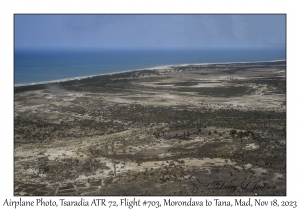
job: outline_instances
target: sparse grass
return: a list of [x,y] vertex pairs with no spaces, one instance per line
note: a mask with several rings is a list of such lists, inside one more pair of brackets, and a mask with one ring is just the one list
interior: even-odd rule
[[195,92],[199,94],[200,95],[216,97],[234,97],[241,96],[245,95],[250,94],[255,90],[251,88],[246,86],[238,86],[240,87],[234,86],[226,86],[224,87],[205,87],[185,88],[177,88],[176,91],[181,92]]
[[[221,180],[234,184],[247,180],[249,176],[253,181],[272,180],[275,172],[281,174],[283,178],[277,179],[276,195],[284,195],[285,191],[286,159],[286,148],[284,142],[286,138],[286,113],[281,111],[225,106],[214,110],[214,104],[195,106],[188,102],[183,105],[148,104],[130,103],[121,103],[105,99],[125,92],[130,94],[131,100],[138,100],[134,95],[149,92],[154,95],[161,91],[170,91],[187,92],[191,90],[205,96],[236,97],[251,93],[253,89],[247,89],[248,82],[240,81],[231,86],[206,88],[178,87],[182,86],[191,86],[199,82],[194,81],[180,82],[170,82],[165,84],[174,84],[174,87],[154,87],[149,88],[137,85],[139,81],[148,82],[168,81],[168,76],[158,75],[156,71],[148,71],[100,77],[77,81],[62,82],[61,85],[68,90],[84,92],[84,96],[78,98],[66,106],[62,103],[57,103],[50,108],[54,111],[49,113],[36,109],[35,112],[26,111],[14,116],[14,140],[16,149],[41,149],[45,151],[52,147],[68,149],[72,147],[72,156],[64,155],[57,157],[56,161],[48,159],[43,153],[39,154],[35,163],[30,155],[25,162],[22,171],[15,172],[15,186],[20,187],[14,192],[22,192],[23,188],[30,188],[28,183],[33,182],[37,181],[49,183],[50,192],[55,192],[58,184],[65,184],[69,179],[72,185],[59,188],[59,190],[75,191],[73,185],[78,184],[77,191],[83,195],[112,195],[196,195],[238,195],[224,190],[208,190],[202,185],[212,180]],[[103,174],[111,172],[101,189],[102,180],[88,179],[89,187],[84,184],[75,182],[83,177],[97,177],[96,173]],[[42,169],[45,173],[44,178],[32,173],[27,184],[19,174],[31,168],[35,170]],[[283,88],[284,84],[280,83],[277,90],[275,79],[266,79],[258,82],[266,82],[270,91],[276,91]],[[33,86],[28,88],[16,88],[16,96],[18,104],[26,99],[18,98],[19,93],[44,87],[42,86]],[[238,66],[223,72],[225,74],[240,73],[248,68]],[[217,68],[221,71],[231,66],[223,64],[210,66],[214,72]],[[195,161],[208,159],[206,167],[210,170],[203,170],[203,164],[196,165]],[[262,175],[254,172],[255,168],[264,168],[269,172]],[[213,165],[215,158],[225,159],[224,165]],[[268,67],[275,64],[256,64],[253,68]],[[247,164],[252,164],[252,171],[239,168]],[[145,74],[152,74],[153,78],[138,79]],[[206,75],[210,74],[194,70],[193,74]],[[193,71],[191,66],[177,70]],[[255,149],[247,150],[250,144],[254,145]],[[275,192],[266,190],[264,196]],[[15,157],[17,167],[19,162],[20,157]],[[147,170],[144,169],[146,164],[150,165]],[[25,179],[29,177],[24,173]],[[101,93],[106,93],[104,98]],[[130,171],[125,168],[130,166]],[[114,172],[116,166],[116,177]]]

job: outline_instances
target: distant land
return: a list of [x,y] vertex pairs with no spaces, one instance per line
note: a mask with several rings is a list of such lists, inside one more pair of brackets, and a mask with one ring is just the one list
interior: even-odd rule
[[285,49],[281,48],[272,48],[260,49],[262,48],[226,49],[187,49],[163,50],[153,49],[141,50],[135,49],[131,50],[127,49],[103,50],[39,50],[15,50],[14,59],[14,84],[17,85],[62,80],[73,78],[84,77],[92,75],[99,75],[131,70],[150,69],[168,66],[207,63],[247,62],[253,62],[279,60],[285,60]]
[[[181,59],[182,52],[165,63],[155,62],[145,66],[147,56],[135,54],[136,61],[141,61],[133,69],[130,63],[125,69],[112,68],[107,72],[91,69],[84,72],[78,66],[78,76],[71,66],[79,65],[73,56],[68,62],[66,54],[56,57],[41,55],[40,63],[35,63],[30,54],[17,55],[15,66],[14,111],[14,196],[95,196],[99,195],[122,196],[130,195],[139,196],[154,195],[175,196],[255,196],[286,196],[286,69],[285,52],[270,56],[267,52],[258,55],[256,51],[247,55],[235,52],[220,60],[219,54],[209,54],[199,59],[199,54],[195,53],[195,61]],[[47,77],[46,68],[51,74],[63,72],[59,68],[71,70],[62,77]],[[16,84],[41,82],[50,80],[60,80],[55,82],[19,86]],[[99,58],[99,54],[89,59],[91,63]],[[163,55],[157,52],[152,54],[153,59]],[[117,60],[105,58],[114,66]],[[121,72],[116,72],[150,67],[149,69]],[[30,80],[30,74],[43,74]],[[123,65],[132,61],[122,57]],[[90,58],[86,56],[79,62],[84,63]],[[32,70],[24,71],[23,79],[20,74],[26,67]],[[63,80],[63,78],[84,77],[79,79]],[[29,56],[26,63],[21,56]],[[31,65],[36,65],[36,70],[31,69]],[[106,74],[97,76],[87,75]]]

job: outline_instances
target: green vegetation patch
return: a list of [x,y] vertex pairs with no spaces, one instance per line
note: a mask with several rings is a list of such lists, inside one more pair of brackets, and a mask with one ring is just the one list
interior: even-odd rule
[[177,91],[182,92],[195,92],[199,94],[200,95],[208,96],[223,97],[234,97],[246,95],[251,93],[254,92],[254,89],[250,87],[240,86],[225,86],[223,87],[209,87],[189,88],[180,88],[176,89]]
[[274,76],[274,77],[257,78],[253,78],[241,81],[242,80],[234,80],[230,81],[231,83],[238,84],[244,84],[248,83],[259,85],[267,85],[267,88],[271,90],[275,93],[284,94],[286,93],[286,78],[282,77],[278,77]]

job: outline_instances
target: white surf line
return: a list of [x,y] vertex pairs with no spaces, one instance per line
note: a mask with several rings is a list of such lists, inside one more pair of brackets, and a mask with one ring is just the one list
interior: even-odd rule
[[129,72],[139,71],[148,70],[160,70],[166,68],[172,68],[188,66],[195,65],[200,66],[207,65],[224,64],[247,63],[251,64],[255,63],[270,62],[274,62],[287,61],[284,59],[282,60],[260,61],[248,62],[230,62],[210,63],[197,63],[183,64],[179,64],[165,65],[153,67],[137,69],[120,71],[116,72],[100,74],[84,76],[75,77],[62,79],[56,80],[45,81],[28,83],[19,84],[15,84],[14,87],[28,86],[35,85],[46,84],[62,82],[77,80],[78,80],[95,77],[98,76],[111,75]]

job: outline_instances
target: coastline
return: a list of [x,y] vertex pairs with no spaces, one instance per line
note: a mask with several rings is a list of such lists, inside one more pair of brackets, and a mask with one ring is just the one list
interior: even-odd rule
[[237,64],[246,63],[244,64],[251,63],[251,64],[256,63],[275,62],[286,61],[286,59],[282,59],[282,60],[261,61],[245,62],[230,62],[210,63],[199,63],[179,64],[175,64],[158,66],[146,68],[137,69],[127,70],[109,73],[100,74],[83,76],[69,78],[54,80],[45,81],[28,83],[16,84],[14,84],[14,87],[18,87],[31,86],[35,85],[48,84],[62,82],[77,80],[78,80],[95,77],[99,76],[110,75],[118,74],[122,73],[138,71],[149,70],[161,70],[165,68],[169,68],[182,67],[192,65],[202,66],[205,65],[227,64]]

